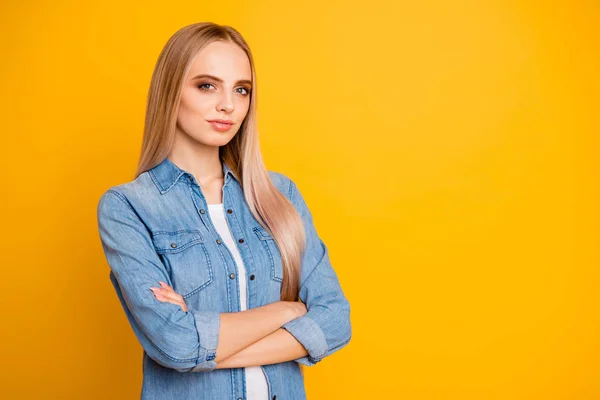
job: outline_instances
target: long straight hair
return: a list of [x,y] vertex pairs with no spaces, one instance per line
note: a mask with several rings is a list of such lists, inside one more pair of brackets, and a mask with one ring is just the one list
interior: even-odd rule
[[167,42],[159,56],[152,77],[148,95],[142,148],[135,177],[159,164],[170,153],[175,137],[175,128],[183,83],[189,71],[194,56],[203,48],[210,43],[217,40],[230,41],[243,49],[249,60],[252,73],[252,87],[248,114],[242,123],[238,132],[229,143],[219,148],[220,160],[228,165],[240,180],[246,201],[253,216],[271,235],[280,251],[283,264],[283,279],[281,291],[281,300],[294,301],[298,298],[302,255],[305,247],[305,233],[302,219],[290,201],[274,186],[267,172],[260,150],[257,126],[257,95],[255,66],[249,46],[238,31],[228,25],[220,25],[210,22],[202,22],[186,26],[177,31]]

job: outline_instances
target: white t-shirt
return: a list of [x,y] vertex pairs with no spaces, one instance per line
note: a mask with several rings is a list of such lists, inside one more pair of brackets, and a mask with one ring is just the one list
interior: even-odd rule
[[[238,269],[238,274],[240,289],[241,310],[247,310],[247,275],[244,264],[236,244],[227,224],[223,203],[217,204],[208,204],[208,208],[211,219],[217,231],[229,249],[233,256]],[[268,400],[268,384],[261,366],[245,367],[246,383],[247,400]]]

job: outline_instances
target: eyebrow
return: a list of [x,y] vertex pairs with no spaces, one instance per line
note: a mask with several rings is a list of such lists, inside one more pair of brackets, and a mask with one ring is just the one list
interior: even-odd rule
[[[222,79],[212,75],[206,74],[200,74],[191,79],[193,80],[196,80],[202,78],[209,78],[221,83],[223,83],[223,81]],[[249,80],[239,80],[235,83],[238,84],[242,83],[245,84],[252,85],[252,82]]]

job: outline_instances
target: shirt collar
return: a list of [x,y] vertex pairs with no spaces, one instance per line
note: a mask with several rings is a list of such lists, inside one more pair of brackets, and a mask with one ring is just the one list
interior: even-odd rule
[[[166,193],[181,178],[189,180],[191,182],[195,182],[195,179],[193,175],[187,171],[179,167],[166,156],[158,165],[149,170],[149,173],[153,181],[159,190],[161,194]],[[221,162],[224,178],[224,186],[232,176],[235,179],[239,182],[239,180],[233,171],[225,162]]]

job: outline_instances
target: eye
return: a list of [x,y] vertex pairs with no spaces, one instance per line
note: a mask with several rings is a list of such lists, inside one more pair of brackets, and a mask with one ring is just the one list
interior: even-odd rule
[[206,88],[206,86],[213,86],[212,84],[208,83],[203,83],[199,85],[198,88],[202,90],[207,91],[210,89]]
[[244,91],[246,92],[244,93],[240,93],[243,94],[244,96],[248,96],[246,95],[250,94],[250,89],[243,87],[239,88],[238,87],[238,91],[240,89]]

